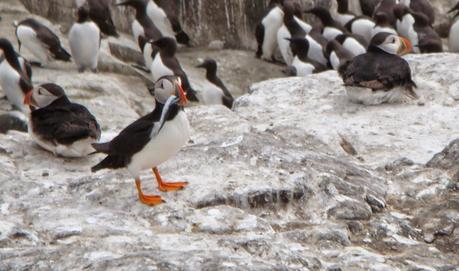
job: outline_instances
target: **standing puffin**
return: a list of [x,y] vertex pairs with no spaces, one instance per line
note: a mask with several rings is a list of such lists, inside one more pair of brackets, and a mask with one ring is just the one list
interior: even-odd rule
[[55,34],[47,27],[33,18],[28,18],[16,24],[16,35],[20,51],[22,45],[34,55],[40,62],[40,64],[47,64],[53,60],[59,60],[69,62],[72,56],[63,48],[57,35]]
[[10,41],[4,38],[0,38],[0,52],[3,52],[4,58],[0,65],[0,85],[8,100],[14,107],[24,112],[28,112],[28,108],[24,106],[23,101],[26,93],[33,89],[31,78],[31,72],[30,65],[22,58],[18,57]]
[[188,46],[190,45],[190,39],[188,35],[182,28],[181,24],[175,16],[171,16],[169,17],[167,13],[153,0],[148,0],[148,5],[147,3],[146,10],[147,14],[151,20],[159,30],[163,37],[168,37],[176,39],[177,42]]
[[177,44],[174,39],[165,37],[152,42],[153,45],[159,48],[159,52],[155,56],[151,65],[150,70],[154,82],[155,82],[164,76],[169,76],[174,75],[180,77],[184,88],[187,93],[188,98],[192,101],[198,101],[195,90],[192,87],[185,72],[182,68],[178,60],[175,55],[177,50]]
[[55,84],[50,83],[43,84],[29,92],[24,99],[24,103],[33,108],[29,117],[29,133],[34,141],[41,147],[57,156],[74,158],[83,157],[95,151],[91,145],[100,139],[101,133],[100,127],[95,118],[85,107],[79,104],[73,103],[69,100],[62,88]]
[[233,105],[234,99],[232,95],[223,82],[217,75],[217,62],[213,59],[206,59],[203,63],[197,66],[198,68],[202,68],[206,69],[206,78],[209,83],[210,87],[204,90],[204,93],[200,94],[198,90],[197,94],[199,101],[203,104],[222,104],[228,108],[231,109]]
[[98,26],[102,33],[106,35],[116,37],[120,37],[113,22],[110,9],[111,1],[109,0],[75,0],[77,8],[78,9],[82,7],[87,3],[89,10],[89,16]]
[[[449,36],[448,41],[449,39],[449,50],[452,52],[459,52],[459,20],[456,20],[452,25],[450,29]],[[456,12],[455,16],[454,14],[454,19],[458,17],[459,13],[459,2],[447,13],[451,13]]]
[[418,97],[414,90],[416,86],[415,82],[411,79],[411,72],[409,64],[402,58],[397,55],[406,53],[411,51],[411,45],[407,39],[388,33],[382,32],[375,35],[371,42],[367,53],[356,57],[340,67],[339,73],[343,80],[350,101],[367,105],[373,105],[385,103],[396,103],[414,99]]
[[162,180],[157,167],[175,155],[187,142],[190,136],[190,128],[188,120],[183,108],[187,102],[186,95],[181,86],[180,79],[174,76],[170,76],[159,79],[155,84],[155,93],[156,105],[154,110],[150,113],[134,122],[124,129],[110,142],[99,144],[92,144],[97,152],[107,154],[106,158],[92,168],[92,173],[102,169],[115,169],[126,168],[134,178],[140,201],[144,204],[149,205],[157,205],[164,202],[160,196],[154,195],[145,195],[142,190],[141,185],[140,174],[142,170],[152,169],[155,175],[160,191],[173,191],[182,189],[189,183],[185,182],[169,183]]
[[101,41],[100,31],[97,25],[90,19],[88,10],[84,7],[78,9],[78,18],[71,28],[69,34],[69,43],[73,58],[78,67],[80,73],[85,71],[85,69],[89,69],[94,72],[97,72],[98,60],[99,52]]
[[279,0],[271,0],[269,7],[269,11],[267,14],[257,26],[256,29],[256,33],[255,33],[258,46],[257,48],[256,57],[267,61],[271,61],[276,62],[274,55],[277,45],[276,40],[278,31],[281,27],[283,22],[283,18],[284,14],[280,6]]
[[155,24],[150,18],[147,13],[147,5],[146,0],[128,0],[123,2],[118,3],[117,6],[129,6],[134,8],[136,12],[136,16],[132,24],[132,31],[134,39],[139,45],[142,51],[143,49],[140,44],[139,39],[140,36],[144,36],[146,40],[157,40],[164,36]]

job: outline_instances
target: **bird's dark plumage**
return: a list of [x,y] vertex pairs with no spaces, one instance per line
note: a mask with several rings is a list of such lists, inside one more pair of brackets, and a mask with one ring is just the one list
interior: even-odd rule
[[89,15],[92,20],[100,27],[101,32],[109,36],[120,37],[113,22],[110,9],[111,1],[107,0],[87,0],[89,5]]

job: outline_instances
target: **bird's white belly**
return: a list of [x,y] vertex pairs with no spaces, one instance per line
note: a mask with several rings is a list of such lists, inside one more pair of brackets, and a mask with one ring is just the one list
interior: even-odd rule
[[139,175],[140,171],[154,167],[159,165],[176,155],[181,148],[187,143],[190,137],[190,126],[186,115],[184,111],[180,111],[176,117],[171,121],[166,122],[160,132],[139,152],[133,156],[131,162],[128,166],[128,170],[135,176]]
[[312,64],[303,62],[296,56],[295,56],[292,62],[292,66],[295,68],[296,72],[296,76],[300,76],[301,77],[309,75],[313,73],[315,68]]
[[74,24],[71,29],[69,33],[69,43],[73,58],[76,64],[80,67],[95,69],[97,68],[100,43],[100,31],[96,24],[92,22],[88,22],[81,24]]
[[209,105],[222,104],[223,92],[219,87],[212,83],[206,80],[203,84],[202,89],[197,89],[196,92],[197,97],[200,103],[205,105]]
[[397,35],[397,33],[394,28],[389,27],[385,27],[375,26],[372,31],[372,37],[373,37],[377,34],[381,32],[384,32],[392,34]]
[[449,37],[449,50],[452,52],[459,52],[459,21],[456,21],[452,26],[450,30]]
[[143,53],[145,64],[146,67],[150,68],[153,62],[152,53],[153,52],[152,45],[150,43],[146,43],[144,47]]
[[135,42],[137,43],[138,41],[139,36],[145,36],[145,34],[143,26],[136,20],[135,19],[132,23],[132,31]]
[[352,23],[351,32],[354,34],[360,35],[360,36],[364,37],[367,42],[370,42],[372,37],[372,31],[375,26],[374,22],[367,19],[359,19],[361,20],[357,20]]
[[75,0],[76,7],[79,8],[85,4],[86,0]]
[[348,98],[351,102],[358,103],[366,105],[376,105],[386,103],[403,103],[408,101],[411,99],[405,94],[406,90],[402,87],[396,87],[389,91],[372,91],[371,89],[367,88],[349,86],[345,86]]
[[276,39],[279,28],[283,25],[283,11],[278,7],[274,7],[269,13],[262,21],[264,28],[264,38],[262,48],[263,53],[262,58],[266,60],[271,60],[273,55],[276,48],[276,44],[277,40]]
[[335,17],[335,19],[340,25],[344,27],[346,24],[354,18],[354,16],[349,14],[341,14],[337,13]]
[[362,54],[366,53],[366,50],[364,46],[360,44],[357,40],[351,37],[348,38],[347,37],[343,44],[343,47],[347,49],[348,51],[352,53],[354,57],[359,55]]
[[49,51],[42,42],[38,39],[35,31],[31,27],[23,25],[17,27],[16,33],[19,40],[22,46],[32,53],[38,60],[44,64],[47,64],[48,61],[52,59],[51,55]]
[[293,55],[291,51],[290,45],[290,41],[286,40],[287,38],[291,38],[291,35],[285,25],[281,25],[283,26],[278,30],[277,36],[277,40],[279,48],[279,49],[284,60],[287,65],[291,65],[293,59]]
[[327,65],[327,61],[324,55],[322,46],[315,40],[309,35],[307,35],[306,38],[308,40],[309,44],[308,58],[309,58],[318,62],[324,65]]
[[147,6],[147,14],[148,16],[159,30],[164,37],[169,37],[175,39],[175,35],[170,22],[166,14],[163,9],[158,6],[157,4],[150,0]]
[[24,100],[24,95],[19,85],[20,76],[18,72],[12,68],[9,64],[5,58],[0,65],[0,84],[9,102],[22,111],[25,112],[27,111],[27,107],[25,107],[23,102]]
[[165,65],[163,63],[161,57],[162,56],[158,53],[155,57],[151,65],[150,69],[153,80],[153,82],[155,82],[160,78],[164,76],[167,76],[174,75],[174,72]]
[[337,29],[333,27],[325,27],[323,31],[323,36],[329,41],[333,40],[339,35],[344,33],[338,29]]
[[294,19],[306,33],[307,34],[311,31],[312,27],[312,26],[295,16],[294,15]]
[[28,132],[34,142],[42,148],[52,153],[56,156],[66,157],[71,158],[77,158],[84,157],[95,151],[91,144],[97,142],[97,140],[90,138],[79,140],[69,145],[63,145],[53,142],[46,141],[41,139],[39,135],[36,134],[32,131],[31,124],[29,124]]
[[332,51],[330,55],[330,61],[331,65],[334,70],[338,70],[340,65],[340,60],[336,54],[335,51]]

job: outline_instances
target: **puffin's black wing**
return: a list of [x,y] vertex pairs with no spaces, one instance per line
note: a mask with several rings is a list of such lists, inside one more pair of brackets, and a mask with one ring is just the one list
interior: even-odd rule
[[415,85],[411,78],[411,71],[408,63],[403,59],[395,55],[385,54],[379,54],[367,53],[356,57],[351,61],[341,67],[339,72],[344,81],[345,85],[351,86],[366,87],[375,90],[389,90],[396,86]]
[[34,132],[40,135],[44,140],[55,141],[61,144],[67,145],[79,140],[89,137],[96,139],[99,139],[101,134],[99,125],[93,115],[82,105],[72,103],[62,106],[50,106],[36,110],[32,112],[32,123]]

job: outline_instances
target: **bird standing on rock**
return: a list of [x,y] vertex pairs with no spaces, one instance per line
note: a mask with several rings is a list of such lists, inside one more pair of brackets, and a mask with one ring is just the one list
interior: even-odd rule
[[57,35],[55,34],[47,27],[33,18],[28,18],[16,24],[16,35],[19,45],[19,51],[23,45],[28,50],[40,61],[40,65],[47,64],[52,60],[59,60],[69,62],[72,56],[63,48]]
[[186,95],[182,87],[180,77],[172,76],[167,76],[158,80],[155,84],[155,95],[156,105],[154,110],[149,114],[139,119],[131,124],[123,130],[112,141],[105,143],[93,145],[97,152],[104,153],[108,156],[98,164],[91,168],[93,172],[103,169],[112,169],[127,168],[130,173],[134,177],[140,201],[145,204],[150,205],[156,205],[163,202],[162,197],[155,195],[145,195],[141,189],[140,171],[147,169],[152,168],[158,183],[159,190],[165,192],[183,189],[188,183],[186,182],[164,182],[161,177],[157,168],[161,164],[169,159],[177,153],[187,142],[190,136],[190,128],[189,123],[183,108],[187,102]]
[[277,62],[274,56],[275,51],[277,47],[277,40],[276,40],[278,31],[281,27],[283,22],[283,18],[284,14],[281,8],[279,1],[272,0],[269,6],[269,11],[259,24],[257,25],[255,34],[258,46],[256,54],[256,57],[268,61]]
[[19,57],[10,41],[4,38],[0,38],[0,52],[3,52],[4,58],[0,63],[0,85],[8,100],[14,107],[24,112],[29,112],[28,108],[24,106],[23,101],[25,94],[34,88],[33,87],[31,77],[32,72],[30,66],[23,58]]
[[410,99],[415,99],[419,96],[413,91],[416,86],[415,82],[411,79],[411,70],[408,63],[402,58],[398,56],[412,51],[412,47],[410,43],[407,39],[388,33],[382,32],[377,34],[373,38],[366,54],[359,55],[352,60],[345,63],[339,68],[339,73],[343,80],[349,99],[354,102],[369,105],[374,105],[384,103],[393,103],[404,102]]
[[100,127],[94,116],[89,112],[87,108],[79,104],[73,103],[69,100],[62,88],[55,84],[49,83],[41,85],[28,93],[24,99],[24,103],[33,108],[29,117],[29,134],[36,143],[44,149],[51,152],[55,155],[72,158],[83,157],[95,151],[91,145],[99,140],[101,135]]
[[86,7],[78,8],[77,14],[78,18],[71,28],[69,34],[69,42],[73,58],[78,67],[78,71],[81,73],[88,69],[97,73],[98,59],[101,40],[100,30],[96,24],[90,19],[88,11]]
[[210,86],[202,91],[204,92],[202,93],[197,92],[198,100],[203,104],[222,104],[231,109],[233,105],[234,99],[232,95],[223,82],[217,75],[217,62],[213,59],[206,59],[204,62],[197,66],[198,68],[202,68],[206,69],[206,78]]
[[113,22],[110,9],[111,1],[109,0],[76,0],[77,10],[87,4],[89,8],[89,16],[98,26],[102,33],[106,35],[116,37],[120,37]]

